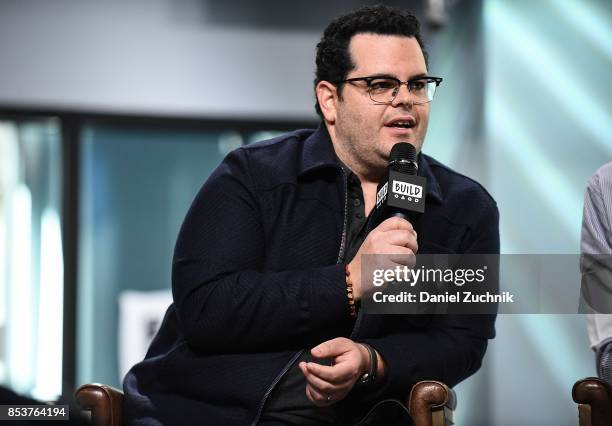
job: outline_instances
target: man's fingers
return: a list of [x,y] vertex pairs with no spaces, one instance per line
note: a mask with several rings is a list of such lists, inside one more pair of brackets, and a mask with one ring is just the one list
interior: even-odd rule
[[317,358],[333,358],[345,352],[350,349],[350,340],[345,338],[335,338],[324,342],[315,347],[311,351],[312,355]]
[[347,338],[336,338],[323,343],[312,349],[314,357],[338,353],[334,358],[336,364],[332,366],[322,365],[315,362],[300,362],[298,366],[306,379],[306,395],[316,405],[323,406],[342,400],[350,390],[361,373],[363,355],[359,345]]
[[385,237],[386,242],[393,245],[404,246],[413,241],[416,241],[415,235],[416,231],[405,229],[397,229],[395,230],[391,230],[385,231],[381,234]]
[[417,233],[411,230],[401,229],[403,230],[386,231],[384,235],[387,243],[393,246],[406,247],[411,249],[415,254],[418,249],[418,244],[415,235]]
[[416,259],[413,251],[406,248],[403,253],[395,253],[384,256],[388,257],[388,261],[394,265],[386,269],[391,269],[396,265],[400,265],[410,267],[414,267],[416,263]]
[[410,231],[414,229],[412,225],[409,221],[399,217],[395,216],[385,220],[378,225],[376,229],[383,231],[405,229]]
[[313,362],[308,362],[305,367],[307,372],[306,377],[308,373],[314,375],[323,380],[329,382],[333,384],[343,383],[351,378],[351,373],[350,369],[344,367],[344,362],[333,366],[326,366],[318,364]]
[[309,400],[313,402],[317,406],[326,406],[336,402],[333,397],[328,402],[328,396],[318,392],[311,387],[312,386],[306,385],[306,394]]
[[338,366],[324,366],[313,362],[304,363],[304,368],[300,367],[304,375],[308,378],[309,375],[315,375],[320,378],[327,381],[337,381],[336,376],[335,369]]
[[330,394],[337,393],[339,388],[338,384],[333,383],[323,380],[314,374],[309,373],[305,375],[308,386],[309,385],[315,390],[319,393],[327,395]]
[[367,267],[373,267],[375,264],[377,268],[390,269],[394,268],[398,264],[400,265],[413,266],[415,262],[415,253],[412,249],[405,247],[388,245],[380,250],[376,255],[370,255],[373,256],[371,260],[376,262]]

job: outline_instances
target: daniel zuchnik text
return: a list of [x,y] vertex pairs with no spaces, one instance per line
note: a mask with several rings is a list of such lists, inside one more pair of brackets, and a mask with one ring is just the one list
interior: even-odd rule
[[415,302],[425,303],[514,303],[514,295],[509,292],[505,291],[500,294],[492,294],[488,292],[484,294],[476,294],[469,291],[463,291],[461,294],[457,293],[432,294],[425,291],[420,291],[418,299],[416,294],[407,292],[402,292],[399,294],[384,294],[381,292],[376,292],[372,295],[375,303],[417,303]]

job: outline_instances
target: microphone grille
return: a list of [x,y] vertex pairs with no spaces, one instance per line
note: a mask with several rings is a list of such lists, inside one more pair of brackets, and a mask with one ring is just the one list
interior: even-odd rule
[[415,146],[411,144],[406,142],[399,142],[392,147],[390,154],[389,162],[401,160],[416,161],[416,151]]
[[406,142],[399,142],[392,147],[389,159],[389,164],[392,169],[409,174],[416,174],[417,166],[417,154],[414,145]]

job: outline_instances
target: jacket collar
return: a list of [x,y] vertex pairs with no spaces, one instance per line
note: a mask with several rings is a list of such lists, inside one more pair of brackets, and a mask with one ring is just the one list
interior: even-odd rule
[[[299,177],[316,170],[331,168],[337,170],[341,170],[341,164],[334,151],[330,136],[323,122],[318,127],[304,142],[300,166]],[[442,194],[439,183],[432,171],[426,155],[419,153],[418,158],[418,175],[426,178],[427,182],[427,188],[426,192],[429,201],[443,202]]]
[[297,174],[301,176],[315,170],[323,168],[334,168],[339,170],[340,163],[336,156],[330,136],[323,122],[321,123],[315,131],[304,141],[299,173]]
[[418,158],[418,171],[417,175],[425,177],[427,182],[427,186],[426,193],[428,202],[434,200],[439,203],[443,203],[443,198],[441,189],[438,181],[431,169],[430,163],[426,154],[419,153]]

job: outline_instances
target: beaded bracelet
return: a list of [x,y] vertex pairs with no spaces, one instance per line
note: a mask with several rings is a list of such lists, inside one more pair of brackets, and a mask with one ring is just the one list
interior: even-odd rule
[[353,285],[350,279],[350,273],[349,268],[347,263],[345,266],[345,277],[347,293],[348,298],[349,310],[349,315],[353,318],[357,317],[357,313],[353,291]]

